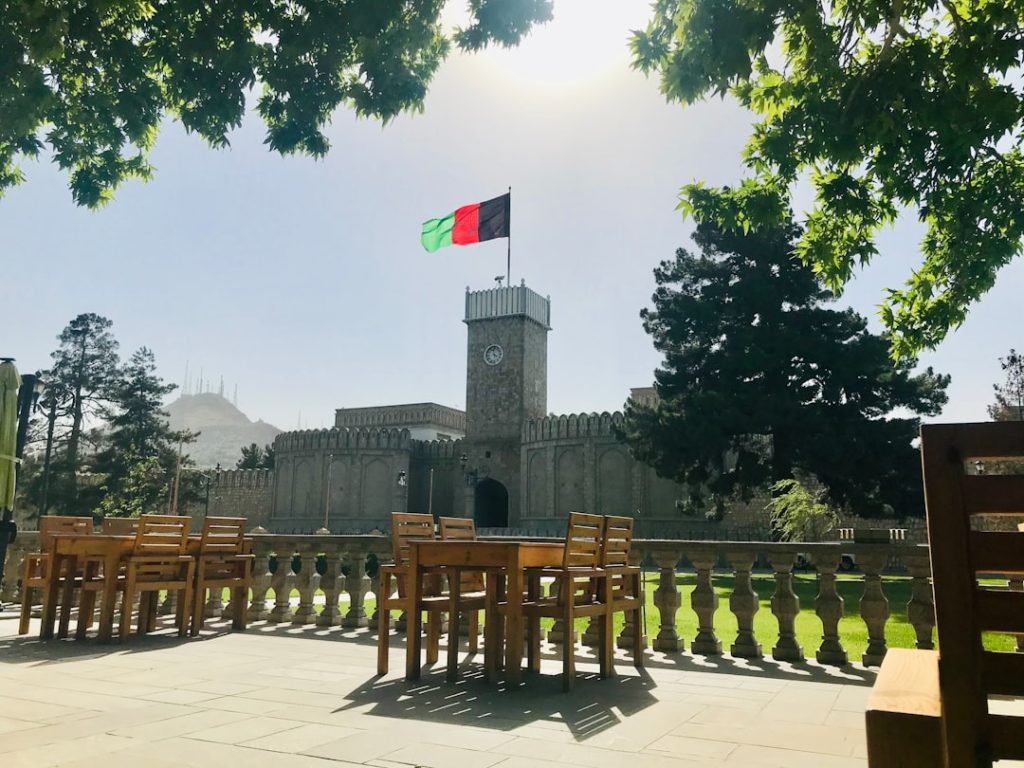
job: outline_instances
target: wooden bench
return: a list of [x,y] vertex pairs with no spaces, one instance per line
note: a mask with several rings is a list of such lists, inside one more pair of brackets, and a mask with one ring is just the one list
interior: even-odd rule
[[1024,454],[1024,421],[972,424],[924,425],[921,429],[921,445],[934,600],[939,651],[891,649],[885,658],[866,712],[869,766],[878,768],[990,768],[997,759],[1024,759],[1024,718],[989,712],[989,696],[1024,696],[1024,654],[988,651],[983,647],[983,633],[1024,633],[1024,592],[979,581],[979,576],[1003,575],[1019,579],[1024,570],[1024,539],[1018,531],[990,531],[975,523],[978,517],[1022,514],[1024,510],[1024,475],[999,470],[1008,460],[1019,466]]

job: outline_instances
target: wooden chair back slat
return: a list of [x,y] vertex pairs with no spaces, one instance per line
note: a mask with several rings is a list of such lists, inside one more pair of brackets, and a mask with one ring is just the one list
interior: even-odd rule
[[[439,517],[440,539],[447,540],[476,541],[475,523],[473,519],[463,518]],[[483,591],[485,587],[483,573],[479,571],[463,571],[460,576],[460,588],[463,593]]]
[[978,631],[1014,633],[1024,633],[1024,593],[991,587],[978,589],[975,599],[975,618]]
[[997,695],[1024,697],[1024,654],[986,651],[983,655],[984,686],[989,693]]
[[110,535],[135,535],[138,529],[139,523],[139,518],[104,517],[101,526],[102,533]]
[[614,567],[624,567],[629,565],[629,555],[632,545],[634,521],[633,517],[617,516],[605,516],[604,532],[602,542],[602,565],[609,568]]
[[172,515],[142,515],[139,520],[133,552],[137,556],[180,556],[186,553],[191,518]]
[[1024,574],[1024,537],[1016,532],[971,531],[970,538],[971,561],[977,573]]
[[964,475],[962,479],[965,510],[968,514],[1006,514],[1019,515],[1024,513],[1024,477],[1016,475],[979,474],[981,475]]
[[429,514],[409,513],[391,513],[391,532],[395,565],[406,565],[409,561],[409,542],[416,540],[433,540],[435,536],[435,526],[433,516]]
[[1002,658],[1009,655],[983,651],[981,632],[1024,632],[1024,593],[978,583],[978,574],[1011,573],[1020,570],[1020,546],[1007,537],[1021,534],[993,534],[976,530],[975,518],[979,515],[995,515],[1024,511],[1024,478],[1019,474],[991,474],[992,467],[1009,459],[1019,466],[1024,457],[1024,422],[996,422],[979,424],[925,425],[921,427],[921,447],[939,652],[941,658],[939,682],[942,705],[942,724],[947,766],[974,766],[977,760],[1009,758],[1024,749],[1024,718],[997,717],[988,712],[988,694],[1019,687],[1021,668],[1018,661]]
[[568,521],[563,562],[565,567],[589,567],[594,568],[600,566],[601,547],[604,525],[604,518],[599,515],[576,512],[571,512]]
[[241,554],[243,549],[246,523],[246,518],[206,517],[203,523],[200,551],[201,555],[214,555],[219,554],[228,555]]
[[92,517],[75,517],[50,515],[39,518],[39,535],[41,551],[49,551],[53,546],[53,534],[77,534],[84,535],[91,534],[93,529]]

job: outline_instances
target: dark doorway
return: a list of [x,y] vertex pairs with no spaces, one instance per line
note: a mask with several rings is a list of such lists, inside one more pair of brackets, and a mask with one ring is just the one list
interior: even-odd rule
[[474,496],[474,521],[477,527],[486,528],[508,527],[508,492],[504,485],[495,480],[489,478],[481,481],[476,485]]

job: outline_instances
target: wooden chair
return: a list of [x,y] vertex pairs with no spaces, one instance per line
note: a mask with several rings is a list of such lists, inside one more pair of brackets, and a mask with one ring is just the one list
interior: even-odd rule
[[[608,584],[611,616],[617,613],[632,614],[632,631],[633,660],[635,668],[642,668],[645,645],[644,628],[644,597],[641,567],[629,564],[629,556],[632,545],[634,522],[633,517],[615,516],[605,516],[602,542],[601,567],[609,573]],[[613,675],[614,669],[610,666],[608,672]]]
[[156,612],[159,593],[165,590],[178,592],[177,611],[178,636],[186,636],[192,605],[195,559],[186,554],[191,517],[171,515],[141,515],[132,554],[126,559],[119,633],[122,642],[128,636],[131,620],[132,603],[136,592],[140,593],[138,632],[143,634],[155,628]]
[[[575,664],[574,621],[580,617],[598,617],[601,625],[599,648],[600,672],[602,677],[610,676],[612,645],[612,622],[611,605],[607,598],[609,573],[601,567],[604,518],[598,515],[574,512],[569,515],[563,563],[560,568],[528,569],[526,573],[527,593],[522,608],[527,627],[528,661],[530,668],[535,671],[540,670],[540,621],[542,617],[560,619],[564,622],[566,640],[563,644],[563,691],[571,690],[574,684]],[[540,580],[543,576],[553,578],[558,586],[557,597],[540,595]],[[498,603],[498,614],[504,613],[508,603]]]
[[[22,599],[18,634],[28,634],[31,616],[33,590],[40,589],[44,600],[51,578],[66,579],[68,574],[51,574],[53,535],[60,533],[91,534],[93,529],[92,517],[43,516],[39,521],[39,530],[40,552],[26,556],[23,565],[21,595]],[[71,576],[80,582],[81,573]]]
[[968,470],[1004,459],[1024,459],[1024,422],[998,422],[978,424],[924,425],[921,429],[921,448],[939,652],[890,649],[881,667],[866,716],[869,765],[873,768],[903,767],[990,768],[996,759],[1024,759],[1024,718],[989,713],[989,696],[1024,696],[1024,654],[985,651],[982,642],[982,632],[1024,633],[1024,593],[978,583],[978,574],[1019,574],[1024,571],[1024,546],[1019,533],[980,531],[971,521],[978,516],[1024,513],[1024,475],[980,473]]
[[245,538],[246,518],[205,517],[203,525],[199,554],[195,566],[195,587],[191,620],[191,634],[195,637],[204,626],[206,589],[231,588],[232,628],[238,630],[245,630],[247,600],[252,581],[252,555],[246,552],[248,542]]
[[[473,519],[465,518],[439,517],[440,536],[441,540],[452,540],[475,541],[476,537],[475,523]],[[461,571],[460,578],[460,591],[462,595],[485,592],[485,583],[483,571]],[[479,611],[474,610],[469,612],[468,623],[468,649],[470,653],[478,652],[479,618]]]
[[[391,520],[394,564],[379,566],[380,590],[378,596],[378,674],[386,674],[388,670],[388,659],[391,610],[398,609],[409,613],[412,609],[412,594],[409,565],[409,546],[412,541],[434,539],[434,518],[430,514],[392,513]],[[426,663],[435,663],[439,657],[440,614],[449,609],[449,596],[441,590],[441,573],[425,574],[422,609],[428,612]],[[484,609],[486,596],[482,593],[468,593],[460,597],[459,606],[461,612]],[[392,577],[397,581],[397,595],[392,593]]]
[[105,517],[101,523],[101,533],[108,535],[135,535],[139,525],[139,518]]

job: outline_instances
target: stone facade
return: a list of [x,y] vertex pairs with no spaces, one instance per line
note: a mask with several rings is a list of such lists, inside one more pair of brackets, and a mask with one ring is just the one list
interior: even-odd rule
[[[547,335],[550,330],[550,301],[522,285],[467,292],[464,319],[467,329],[466,412],[431,403],[336,410],[334,429],[283,433],[275,441],[276,470],[258,480],[236,473],[222,473],[211,499],[210,510],[244,514],[247,509],[273,533],[310,533],[322,528],[344,534],[387,530],[392,511],[413,511],[475,518],[479,529],[541,535],[561,534],[570,510],[633,515],[637,521],[637,535],[648,538],[755,540],[769,536],[764,511],[768,496],[757,496],[747,504],[735,504],[722,522],[681,515],[675,502],[685,496],[684,490],[633,459],[613,431],[623,417],[621,413],[554,415],[547,414]],[[656,396],[652,387],[632,389],[632,398],[651,403]]]

